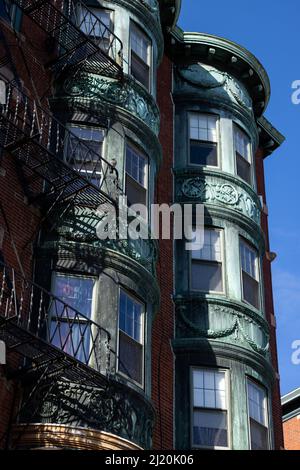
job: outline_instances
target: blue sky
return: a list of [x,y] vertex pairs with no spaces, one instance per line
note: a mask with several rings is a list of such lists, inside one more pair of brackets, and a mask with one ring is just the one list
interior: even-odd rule
[[279,150],[265,160],[266,181],[269,212],[269,221],[271,249],[279,255],[273,265],[273,279],[275,303],[275,310],[277,317],[278,350],[280,363],[281,387],[282,395],[300,386],[300,366],[293,365],[291,359],[293,341],[300,340],[300,180],[300,160],[299,156],[300,140],[300,106],[293,105],[291,99],[291,85],[294,80],[300,80],[300,53],[299,30],[300,4],[299,0],[247,0],[216,0],[212,1],[196,0],[182,0],[182,8],[179,24],[185,31],[200,31],[228,38],[246,47],[262,62],[270,77],[272,89],[271,99],[265,115],[279,131],[284,134],[287,140]]

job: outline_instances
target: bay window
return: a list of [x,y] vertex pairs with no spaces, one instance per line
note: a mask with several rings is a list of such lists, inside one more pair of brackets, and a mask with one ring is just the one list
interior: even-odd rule
[[193,403],[192,418],[192,443],[193,447],[210,448],[229,448],[228,418],[228,389],[226,376],[228,372],[216,369],[193,369],[192,374]]
[[252,182],[252,171],[251,167],[252,159],[251,144],[250,140],[248,136],[244,131],[234,124],[234,141],[236,161],[236,169],[237,175],[241,177],[245,181],[249,184],[253,183]]
[[143,385],[144,353],[144,318],[145,306],[141,302],[124,291],[120,290],[119,309],[119,336],[118,359],[118,370],[125,375],[136,382],[140,385]]
[[137,81],[144,85],[146,89],[150,91],[151,87],[151,55],[152,47],[150,39],[143,32],[138,26],[131,22],[130,37],[130,52],[131,74]]
[[[68,163],[72,164],[73,168],[84,176],[96,186],[100,186],[102,171],[103,170],[101,157],[103,152],[104,134],[104,130],[99,128],[70,125],[69,128],[71,132],[68,142],[66,155],[65,157]],[[82,141],[85,145],[81,145]]]
[[218,134],[217,130],[218,126],[218,117],[213,115],[207,114],[191,113],[189,117],[189,128],[190,150],[190,163],[194,165],[213,166],[218,167]]
[[257,251],[250,245],[244,239],[240,238],[240,247],[242,286],[242,296],[244,300],[259,310],[260,304],[259,281],[259,268],[258,255]]
[[196,290],[208,292],[223,292],[223,276],[222,271],[223,261],[222,238],[222,233],[220,229],[206,228],[204,230],[204,243],[203,248],[194,250],[191,251],[191,286],[192,290]]
[[267,398],[267,394],[265,389],[248,378],[247,386],[248,390],[248,400],[249,418],[250,434],[251,446],[251,450],[266,450],[269,448],[268,429],[268,421]]

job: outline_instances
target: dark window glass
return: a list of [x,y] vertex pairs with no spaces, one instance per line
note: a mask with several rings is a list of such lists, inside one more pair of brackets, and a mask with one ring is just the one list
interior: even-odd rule
[[237,167],[237,172],[238,176],[239,176],[249,184],[251,184],[251,166],[249,162],[237,152],[236,151]]
[[142,84],[149,90],[150,74],[150,69],[149,65],[144,62],[133,50],[131,53],[131,73],[136,79],[138,81]]
[[251,445],[251,450],[268,450],[268,429],[264,426],[252,419],[250,419],[250,423]]
[[129,336],[121,331],[119,333],[119,370],[132,379],[141,384],[143,380],[142,374],[143,372],[143,345],[135,341]]
[[256,308],[259,309],[259,284],[254,278],[249,275],[244,271],[242,272],[243,282],[243,295],[244,299]]
[[215,143],[203,142],[194,140],[190,140],[190,162],[193,164],[203,165],[216,166],[218,165],[217,150],[217,144]]
[[196,260],[193,260],[192,265],[192,289],[206,291],[212,291],[221,292],[223,291],[222,272],[222,267],[221,263],[213,262],[208,262]]

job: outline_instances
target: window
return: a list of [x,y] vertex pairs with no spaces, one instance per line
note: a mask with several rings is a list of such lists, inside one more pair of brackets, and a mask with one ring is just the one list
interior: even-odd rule
[[[126,151],[126,192],[128,207],[129,207],[133,204],[142,204],[147,207],[147,173],[148,167],[146,158],[141,152],[131,145],[127,144]],[[146,214],[142,214],[146,219]]]
[[76,314],[75,310],[91,320],[92,314],[93,294],[96,281],[92,278],[54,272],[52,282],[52,292],[57,297],[72,308],[63,309],[63,304],[57,303],[50,308],[50,337],[53,344],[67,353],[81,361],[86,363],[88,362],[90,345],[89,342],[91,335],[91,325],[81,316]]
[[143,382],[144,347],[143,346],[144,338],[143,325],[144,305],[136,299],[121,290],[120,292],[119,315],[119,349],[118,370],[142,386]]
[[[102,163],[101,158],[103,149],[104,135],[104,131],[99,128],[72,126],[69,127],[71,132],[68,143],[68,149],[65,159],[72,164],[74,169],[90,180],[94,185],[99,186],[100,185],[102,170]],[[81,145],[82,141],[85,145]]]
[[234,125],[234,140],[236,159],[236,167],[237,175],[239,176],[249,184],[251,184],[252,177],[251,174],[251,145],[250,140],[246,133],[240,129],[237,125]]
[[266,390],[249,379],[248,380],[248,400],[249,414],[250,430],[251,446],[251,450],[266,450],[269,448],[268,439],[268,420],[267,401],[267,397]]
[[229,444],[228,433],[228,403],[226,379],[226,372],[220,370],[198,369],[194,369],[192,373],[193,387],[193,417],[192,444],[194,447],[215,448],[228,448]]
[[0,2],[0,18],[2,18],[9,22],[16,31],[20,31],[21,27],[22,19],[22,12],[19,7],[15,6],[17,5],[12,5],[10,1],[9,0],[5,0]]
[[222,265],[222,231],[215,229],[205,228],[204,235],[204,245],[202,249],[198,250],[192,250],[191,253],[192,258],[191,273],[191,286],[192,290],[197,290],[209,292],[211,291],[218,292],[223,292]]
[[130,38],[131,58],[130,56],[131,64],[131,73],[134,78],[139,82],[145,86],[149,91],[151,87],[150,82],[151,54],[151,42],[149,38],[136,26],[132,22],[131,27]]
[[218,141],[217,132],[217,128],[218,118],[215,116],[207,114],[196,114],[194,113],[189,115],[190,152],[190,164],[209,166],[218,166],[218,154],[217,145]]
[[110,36],[112,28],[111,16],[111,12],[109,11],[98,8],[91,8],[87,9],[82,6],[80,10],[79,22],[79,26],[82,31],[88,36],[96,40],[100,47],[108,52],[110,45]]
[[258,256],[257,251],[249,245],[246,241],[241,238],[240,241],[240,255],[241,259],[242,279],[242,284],[243,300],[244,300],[259,310],[260,305],[259,284],[259,279]]

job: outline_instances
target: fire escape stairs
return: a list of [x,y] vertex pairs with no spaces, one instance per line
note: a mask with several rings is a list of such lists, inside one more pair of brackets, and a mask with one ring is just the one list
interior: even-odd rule
[[38,105],[22,91],[10,82],[6,82],[6,104],[0,106],[0,147],[15,157],[18,163],[30,171],[31,175],[35,174],[44,180],[45,184],[41,191],[40,197],[47,202],[48,206],[55,202],[60,203],[76,199],[76,204],[94,208],[107,203],[115,205],[119,190],[118,185],[118,173],[114,166],[99,155],[50,114]]
[[78,68],[99,74],[113,77],[119,79],[123,79],[123,44],[110,28],[83,3],[77,0],[13,0],[13,2],[41,28],[53,42],[53,48],[57,53],[55,58],[46,64],[53,72],[61,73],[67,70]]

